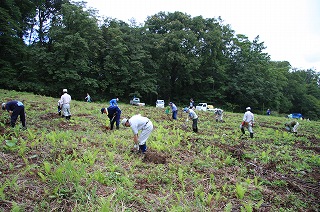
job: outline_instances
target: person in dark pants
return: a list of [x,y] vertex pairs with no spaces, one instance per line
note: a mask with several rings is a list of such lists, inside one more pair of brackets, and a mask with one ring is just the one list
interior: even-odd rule
[[23,103],[19,101],[14,100],[6,103],[2,103],[2,109],[8,111],[11,117],[11,119],[10,123],[11,127],[15,127],[16,119],[17,121],[18,116],[20,116],[20,120],[22,124],[23,129],[26,129],[25,109]]
[[115,122],[116,124],[116,129],[119,129],[120,121],[121,111],[119,107],[117,106],[110,106],[106,109],[107,108],[102,108],[101,111],[102,115],[104,113],[106,113],[110,121],[110,130],[113,130],[114,124]]

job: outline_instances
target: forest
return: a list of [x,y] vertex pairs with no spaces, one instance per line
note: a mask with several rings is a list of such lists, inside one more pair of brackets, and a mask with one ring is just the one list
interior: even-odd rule
[[314,120],[320,119],[320,73],[313,69],[301,70],[291,66],[289,61],[272,61],[264,42],[259,40],[259,34],[252,42],[245,34],[237,34],[221,17],[215,18],[192,17],[182,12],[169,13],[160,11],[156,14],[149,16],[143,24],[139,24],[132,20],[129,24],[121,20],[110,18],[101,19],[95,9],[87,8],[85,2],[73,2],[69,0],[1,0],[0,13],[0,87],[4,89],[31,92],[40,95],[59,97],[63,88],[67,88],[73,99],[83,100],[88,92],[95,101],[105,101],[117,97],[124,103],[128,103],[133,96],[139,97],[147,104],[153,104],[158,99],[163,99],[167,102],[172,101],[179,105],[187,105],[191,97],[197,102],[206,102],[233,112],[243,111],[249,105],[255,112],[261,114],[269,108],[276,114],[302,113],[304,117]]

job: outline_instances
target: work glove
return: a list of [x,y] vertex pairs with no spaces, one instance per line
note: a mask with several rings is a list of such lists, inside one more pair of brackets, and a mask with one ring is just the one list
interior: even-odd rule
[[187,118],[186,121],[187,122],[190,120]]
[[243,127],[245,125],[245,121],[244,120],[241,124]]
[[139,150],[139,145],[135,144],[134,147],[134,149]]

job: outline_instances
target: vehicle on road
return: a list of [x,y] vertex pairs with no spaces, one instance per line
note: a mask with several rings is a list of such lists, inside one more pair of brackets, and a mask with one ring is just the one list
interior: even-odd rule
[[294,113],[290,114],[286,117],[291,118],[299,119],[303,118],[302,114],[298,113]]

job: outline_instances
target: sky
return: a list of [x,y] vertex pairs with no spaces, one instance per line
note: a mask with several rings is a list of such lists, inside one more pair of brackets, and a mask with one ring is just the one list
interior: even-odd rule
[[320,72],[320,0],[82,0],[87,2],[87,7],[98,9],[100,17],[111,17],[128,23],[131,18],[135,19],[137,23],[144,23],[148,16],[151,16],[160,12],[168,12],[172,13],[178,11],[194,17],[201,15],[204,18],[217,18],[220,16],[224,24],[229,24],[236,34],[245,34],[252,42],[255,37],[259,35],[259,41],[264,43],[266,48],[265,52],[268,53],[273,61],[288,61],[293,68],[304,69],[312,69]]

